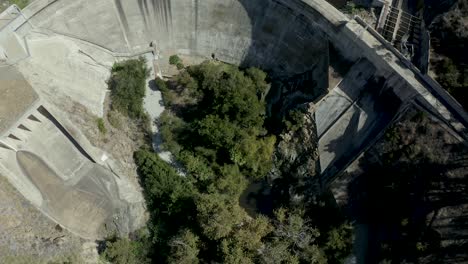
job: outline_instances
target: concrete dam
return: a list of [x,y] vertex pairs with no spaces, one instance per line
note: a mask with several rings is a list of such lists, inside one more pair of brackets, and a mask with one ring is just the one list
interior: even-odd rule
[[[423,75],[377,33],[359,18],[349,19],[324,0],[64,0],[36,0],[22,10],[13,7],[5,11],[8,22],[1,25],[0,36],[0,72],[12,67],[18,70],[43,100],[59,109],[58,98],[68,98],[85,106],[95,115],[102,116],[109,70],[114,62],[122,59],[151,54],[163,75],[170,75],[169,56],[178,53],[189,62],[215,58],[221,61],[242,66],[256,66],[271,73],[274,78],[288,80],[278,91],[274,91],[274,100],[295,104],[314,101],[319,148],[321,178],[320,183],[323,188],[339,173],[379,137],[405,107],[411,104],[421,105],[440,116],[448,126],[465,138],[466,115],[457,102],[428,77]],[[34,150],[19,153],[20,167],[32,163],[46,171],[50,170],[48,164],[66,162],[57,157],[39,160]],[[341,70],[340,77],[333,83],[330,78],[330,68],[340,68],[340,63],[333,65],[336,56],[348,66]],[[110,189],[95,191],[105,198],[101,204],[110,204],[118,198],[108,193]],[[11,173],[11,180],[20,191],[25,182],[32,182],[26,177],[18,179]],[[100,208],[95,208],[97,221],[112,212]],[[60,216],[64,205],[58,203],[51,211]],[[8,161],[0,160],[0,167],[9,168]],[[57,174],[47,178],[57,185]],[[53,143],[46,147],[52,151],[57,147]],[[23,169],[25,175],[31,174],[31,169]],[[97,190],[101,183],[95,182],[93,190]],[[40,199],[25,195],[29,200]],[[64,220],[51,216],[59,222]]]

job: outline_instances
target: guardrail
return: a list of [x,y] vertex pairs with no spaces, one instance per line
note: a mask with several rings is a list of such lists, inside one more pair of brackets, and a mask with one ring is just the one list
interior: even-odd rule
[[462,122],[465,127],[468,127],[468,115],[460,104],[442,87],[437,82],[427,75],[421,73],[419,69],[415,66],[406,58],[394,47],[386,40],[374,29],[367,24],[363,19],[356,15],[353,19],[357,22],[362,26],[374,37],[387,49],[393,53],[400,61],[404,65],[414,73],[417,80],[427,88],[428,90],[432,91],[432,95],[436,94],[441,102],[451,113],[455,115],[460,122]]

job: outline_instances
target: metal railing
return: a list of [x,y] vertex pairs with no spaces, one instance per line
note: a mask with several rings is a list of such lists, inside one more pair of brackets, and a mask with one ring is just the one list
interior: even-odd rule
[[461,122],[464,126],[468,128],[468,115],[458,101],[451,96],[442,86],[430,77],[428,75],[422,74],[420,70],[415,66],[402,54],[381,35],[374,29],[367,24],[363,19],[356,15],[353,19],[357,22],[362,26],[374,37],[387,49],[393,53],[399,60],[399,61],[414,73],[416,79],[434,95],[435,94],[437,95],[440,102],[453,114],[457,117],[457,120]]

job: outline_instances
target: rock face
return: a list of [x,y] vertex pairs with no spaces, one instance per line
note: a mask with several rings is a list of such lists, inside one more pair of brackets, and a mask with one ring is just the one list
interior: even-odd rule
[[274,155],[274,166],[269,176],[274,180],[282,179],[289,182],[289,195],[293,201],[298,201],[302,199],[305,189],[310,190],[314,190],[306,187],[313,182],[314,176],[318,174],[320,170],[319,166],[318,145],[318,140],[316,130],[316,125],[313,113],[313,104],[309,104],[303,117],[303,123],[299,128],[288,131],[281,134],[281,138]]

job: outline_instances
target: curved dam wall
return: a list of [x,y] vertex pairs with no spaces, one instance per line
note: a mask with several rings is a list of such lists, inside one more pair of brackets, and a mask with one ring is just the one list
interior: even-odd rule
[[152,51],[149,46],[152,41],[164,55],[177,54],[207,57],[214,56],[218,59],[230,63],[248,66],[260,66],[279,75],[292,75],[310,70],[318,63],[328,63],[328,42],[325,33],[308,17],[298,13],[290,5],[292,1],[287,1],[217,0],[97,0],[93,1],[81,0],[37,0],[24,10],[24,14],[30,18],[29,22],[35,27],[87,41],[119,54],[135,54]]
[[[302,97],[290,104],[316,100],[309,91],[337,88],[328,86],[329,44],[334,46],[334,50],[352,65],[357,65],[361,59],[373,67],[362,67],[357,74],[365,73],[370,83],[380,80],[369,92],[385,100],[387,93],[391,93],[400,101],[398,106],[417,100],[427,105],[444,118],[448,124],[461,134],[465,133],[465,127],[461,120],[468,125],[468,119],[455,100],[439,89],[434,89],[425,76],[413,69],[411,64],[377,33],[357,18],[350,20],[324,0],[93,0],[36,0],[22,12],[27,22],[15,30],[16,34],[27,37],[32,32],[57,34],[90,43],[115,57],[129,57],[153,51],[149,44],[154,42],[166,64],[170,54],[179,54],[209,58],[213,55],[219,60],[243,66],[257,66],[273,73],[274,77],[293,77],[302,82],[305,78],[313,81],[299,92],[293,80],[275,94],[275,101],[284,102],[284,99]],[[355,148],[353,138],[349,139],[341,134],[354,135],[343,129],[350,125],[327,130],[334,134],[323,145],[330,155],[325,169],[332,168],[332,175],[344,168],[355,158],[354,154],[335,166],[342,153],[351,153],[348,148]],[[371,113],[387,111],[378,107],[353,115],[358,128],[363,124],[377,124],[373,135],[363,134],[363,149],[371,142],[367,139],[379,134],[399,110],[392,108],[391,115],[383,120]],[[341,146],[342,151],[336,153],[337,146]],[[51,72],[56,71],[53,63]],[[78,52],[83,52],[80,45]]]

